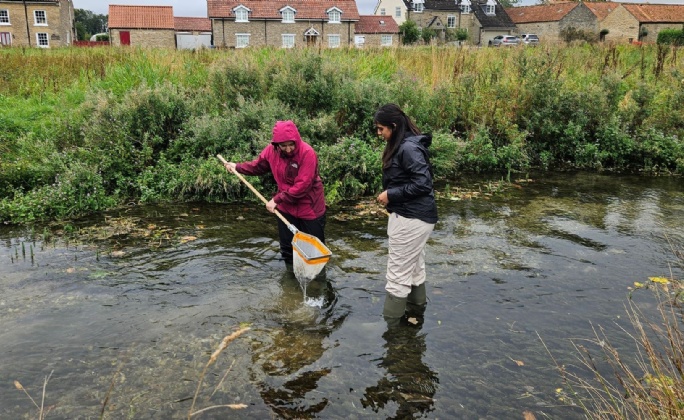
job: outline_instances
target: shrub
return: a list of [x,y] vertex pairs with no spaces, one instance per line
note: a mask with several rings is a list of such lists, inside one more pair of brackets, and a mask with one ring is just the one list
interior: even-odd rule
[[0,201],[0,221],[24,222],[67,218],[104,210],[113,207],[118,203],[116,197],[109,196],[103,187],[103,178],[94,166],[87,165],[80,163],[73,163],[62,173],[56,177],[53,184],[38,187],[26,192],[16,191],[12,198],[5,198]]
[[675,29],[662,29],[658,34],[656,43],[660,44],[664,44],[678,46],[684,46],[684,29],[679,30]]

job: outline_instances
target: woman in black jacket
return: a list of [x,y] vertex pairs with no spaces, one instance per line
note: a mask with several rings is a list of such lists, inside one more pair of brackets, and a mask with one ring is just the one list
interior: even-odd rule
[[382,314],[390,325],[397,325],[404,316],[414,316],[422,320],[427,301],[425,286],[426,275],[425,264],[425,246],[429,236],[438,220],[428,148],[432,140],[430,135],[422,135],[420,131],[405,113],[396,104],[388,104],[383,106],[375,113],[374,120],[377,132],[386,142],[382,158],[383,166],[383,191],[376,199],[385,206],[390,214],[387,228],[389,253],[387,267],[386,297]]

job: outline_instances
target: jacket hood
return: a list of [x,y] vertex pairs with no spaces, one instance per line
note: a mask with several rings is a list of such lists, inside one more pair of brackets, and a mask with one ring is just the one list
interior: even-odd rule
[[301,137],[297,128],[295,124],[290,120],[285,121],[277,121],[273,129],[273,134],[271,143],[275,145],[285,142],[290,141],[295,141],[295,146],[299,146],[302,141]]
[[432,134],[430,133],[426,133],[428,134],[412,135],[406,137],[406,140],[413,141],[419,143],[426,148],[426,149],[430,147],[432,142]]

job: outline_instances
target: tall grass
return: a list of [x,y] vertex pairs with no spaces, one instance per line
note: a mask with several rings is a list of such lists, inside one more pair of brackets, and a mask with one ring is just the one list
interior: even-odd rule
[[[0,124],[7,129],[0,131],[0,221],[27,222],[32,200],[66,195],[29,192],[59,188],[56,175],[80,170],[76,164],[92,168],[102,181],[102,191],[117,202],[173,200],[228,200],[245,195],[245,190],[225,178],[213,156],[219,152],[231,160],[251,159],[269,142],[271,127],[276,119],[295,119],[304,138],[320,152],[322,178],[330,185],[329,202],[372,194],[379,188],[380,169],[376,159],[383,145],[375,140],[371,119],[376,108],[386,102],[399,103],[424,131],[433,133],[436,140],[433,155],[437,177],[447,178],[463,172],[497,172],[526,171],[532,167],[636,170],[648,173],[684,173],[684,77],[684,63],[677,49],[659,49],[654,47],[580,45],[569,47],[514,48],[510,49],[427,47],[383,49],[289,50],[269,48],[262,49],[181,51],[108,48],[42,50],[24,49],[0,49]],[[65,217],[93,210],[93,202],[66,206],[55,201],[49,217]],[[43,161],[36,159],[35,145],[39,145]],[[364,144],[349,154],[344,147]],[[44,168],[44,160],[57,163]],[[340,179],[340,168],[349,168]]]
[[[601,327],[593,327],[593,338],[582,340],[573,340],[579,366],[574,367],[557,364],[560,373],[566,384],[570,401],[582,407],[590,419],[684,419],[684,326],[683,322],[684,284],[681,279],[658,277],[652,277],[647,284],[637,283],[637,288],[652,291],[658,304],[657,312],[647,314],[633,299],[629,300],[626,309],[631,329],[620,327],[620,331],[628,337],[635,349],[626,354],[611,343],[611,334]],[[684,251],[673,247],[679,270],[684,269]]]

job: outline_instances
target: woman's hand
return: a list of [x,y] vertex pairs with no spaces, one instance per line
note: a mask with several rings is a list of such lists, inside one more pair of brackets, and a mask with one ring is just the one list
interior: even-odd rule
[[390,202],[389,201],[386,189],[385,191],[381,192],[377,198],[377,201],[384,206],[388,206],[386,205]]
[[235,173],[236,171],[236,163],[232,162],[228,162],[224,164],[225,168],[231,172]]
[[277,205],[273,199],[271,199],[266,205],[267,210],[272,213],[274,213],[277,207]]

